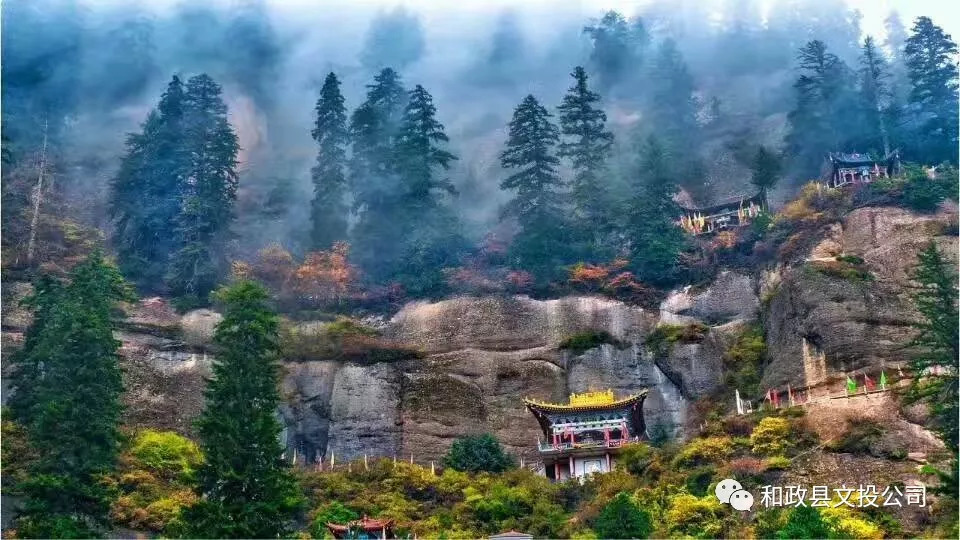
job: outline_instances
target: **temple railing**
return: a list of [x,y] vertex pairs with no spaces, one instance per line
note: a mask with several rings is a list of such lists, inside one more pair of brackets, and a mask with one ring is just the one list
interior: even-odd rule
[[556,444],[546,443],[540,443],[539,448],[540,452],[557,452],[576,449],[587,448],[618,448],[625,445],[633,443],[640,442],[639,436],[625,439],[612,439],[608,441],[601,440],[597,441],[564,442]]

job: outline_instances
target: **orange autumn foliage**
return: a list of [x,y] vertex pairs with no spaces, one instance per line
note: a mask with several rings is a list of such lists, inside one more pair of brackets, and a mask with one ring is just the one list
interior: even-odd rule
[[303,262],[293,273],[291,280],[292,289],[297,293],[318,299],[327,300],[339,299],[346,294],[357,276],[357,270],[349,263],[348,258],[350,246],[344,242],[336,242],[329,251],[321,251],[308,253]]

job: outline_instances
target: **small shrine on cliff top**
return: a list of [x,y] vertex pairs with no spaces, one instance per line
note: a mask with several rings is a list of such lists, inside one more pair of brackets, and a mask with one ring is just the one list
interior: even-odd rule
[[749,197],[735,197],[707,207],[680,207],[682,213],[677,223],[687,232],[694,235],[704,235],[748,225],[755,218],[767,210],[762,192]]
[[545,440],[538,442],[538,450],[544,465],[545,476],[554,481],[560,481],[575,477],[580,478],[593,473],[612,471],[616,461],[616,457],[624,446],[639,442],[646,432],[642,409],[647,390],[620,399],[616,398],[612,390],[569,395],[569,404],[553,404],[525,398],[524,403],[540,424]]

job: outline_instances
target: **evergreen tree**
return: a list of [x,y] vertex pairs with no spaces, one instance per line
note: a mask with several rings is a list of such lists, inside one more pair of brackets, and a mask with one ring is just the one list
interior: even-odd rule
[[604,507],[594,521],[592,528],[600,538],[648,538],[653,531],[652,519],[650,513],[640,508],[626,492],[620,492]]
[[695,87],[692,77],[674,41],[668,38],[662,44],[652,65],[649,116],[650,125],[655,126],[657,137],[668,151],[678,156],[684,155],[683,164],[694,159],[699,143],[699,127],[696,119],[697,104],[694,98]]
[[774,188],[780,178],[781,170],[781,162],[779,156],[769,150],[764,146],[761,145],[754,157],[751,167],[751,183],[759,189],[763,200],[764,210],[767,210],[767,198],[768,190]]
[[[911,276],[918,286],[913,296],[915,305],[923,319],[917,326],[920,332],[912,343],[920,350],[913,358],[912,369],[919,376],[913,380],[915,396],[929,401],[932,409],[934,429],[939,432],[956,456],[958,448],[958,380],[957,371],[960,354],[960,318],[957,305],[958,295],[956,265],[943,256],[932,241],[918,256],[918,263]],[[937,366],[947,368],[945,373],[919,377],[926,371]]]
[[572,262],[568,260],[569,243],[566,234],[568,230],[564,223],[562,203],[562,183],[557,171],[558,159],[552,154],[559,138],[558,128],[550,121],[551,115],[532,95],[528,95],[515,110],[509,126],[509,135],[506,146],[500,157],[502,166],[516,171],[500,183],[500,188],[516,190],[516,197],[505,207],[505,214],[516,218],[521,229],[514,238],[510,251],[510,258],[517,267],[533,272],[540,279],[548,280],[556,275],[561,265]]
[[127,149],[118,173],[111,183],[110,214],[116,225],[114,240],[121,269],[147,289],[156,289],[162,281],[171,254],[176,247],[175,236],[170,233],[180,211],[179,193],[186,176],[189,157],[184,147],[184,88],[179,78],[174,75],[158,105],[143,124],[141,133],[128,135],[126,145]]
[[376,280],[384,278],[389,271],[388,265],[399,258],[402,233],[397,226],[400,209],[399,203],[403,190],[397,174],[395,145],[397,132],[407,97],[397,72],[387,67],[374,78],[374,83],[368,86],[367,98],[351,115],[352,154],[350,163],[351,185],[358,218],[354,231],[357,259],[367,274]]
[[590,67],[592,72],[596,74],[601,88],[607,92],[626,80],[631,69],[636,69],[642,61],[643,52],[649,41],[649,36],[641,19],[636,19],[632,25],[617,11],[609,11],[593,25],[584,27],[583,32],[591,38],[593,46],[590,56]]
[[312,233],[311,238],[312,248],[316,250],[327,250],[336,242],[346,239],[348,210],[345,200],[346,182],[346,147],[348,140],[344,99],[340,91],[340,82],[332,71],[327,76],[323,85],[315,108],[316,112],[315,126],[311,133],[319,147],[316,165],[312,168],[312,177],[314,185],[314,196],[311,206]]
[[850,77],[849,70],[843,62],[829,51],[822,41],[812,40],[799,50],[798,65],[802,73],[794,85],[797,93],[797,105],[788,115],[790,130],[786,138],[789,153],[802,174],[815,175],[828,151],[837,151],[845,146],[844,134],[849,132],[849,126],[857,124],[852,116],[856,109],[851,102],[851,90],[848,85]]
[[301,502],[301,495],[293,477],[282,457],[283,448],[279,440],[282,427],[277,418],[280,396],[278,390],[278,319],[267,307],[268,294],[260,285],[250,282],[241,282],[217,292],[216,297],[224,306],[224,318],[216,327],[214,339],[219,351],[213,367],[213,376],[205,391],[206,406],[197,423],[205,460],[198,472],[198,502],[183,512],[188,536],[200,538],[277,538],[287,534]]
[[871,36],[866,36],[860,59],[860,108],[863,120],[863,138],[867,148],[873,149],[877,148],[882,149],[883,155],[887,155],[891,151],[888,123],[891,112],[892,95],[889,85],[889,74],[887,64],[881,52],[877,49]]
[[929,162],[936,163],[948,160],[956,164],[958,157],[958,69],[955,59],[958,49],[951,37],[926,17],[919,17],[915,22],[912,35],[907,39],[905,46],[906,62],[912,86],[909,101],[916,116],[917,144],[923,158]]
[[402,196],[399,202],[400,222],[395,225],[404,232],[403,249],[399,263],[394,269],[393,279],[404,285],[407,291],[416,295],[440,291],[445,280],[442,269],[457,265],[464,243],[455,217],[442,199],[443,195],[456,193],[449,179],[440,176],[457,157],[442,147],[449,141],[443,126],[436,118],[436,110],[430,94],[419,84],[409,94],[396,139],[395,161],[402,186]]
[[189,162],[180,192],[180,210],[176,223],[177,250],[172,256],[167,276],[168,285],[175,295],[203,301],[226,270],[224,250],[237,190],[237,155],[239,148],[237,137],[227,120],[227,108],[221,97],[221,89],[208,75],[202,74],[191,78],[186,85],[185,100],[184,144],[189,156]]
[[626,234],[630,241],[632,267],[642,281],[657,285],[670,285],[678,275],[678,256],[686,244],[682,230],[674,223],[680,209],[673,199],[678,189],[670,171],[667,154],[657,140],[651,137],[642,149],[636,183],[633,187],[633,195],[623,212],[626,217]]
[[570,159],[574,173],[571,192],[575,217],[583,225],[594,230],[602,229],[607,221],[610,205],[606,174],[606,161],[609,157],[614,135],[605,129],[606,115],[598,106],[601,97],[587,88],[587,73],[578,65],[571,74],[575,81],[558,108],[561,133],[565,138],[559,145],[558,156]]
[[459,471],[472,472],[483,472],[500,473],[506,471],[514,466],[513,460],[504,450],[498,440],[489,434],[462,437],[455,440],[445,456],[443,461],[445,466]]
[[41,279],[29,303],[37,309],[37,318],[27,333],[25,347],[14,358],[18,376],[13,384],[15,391],[12,412],[24,427],[33,450],[38,457],[30,463],[29,477],[18,486],[26,500],[17,522],[18,537],[89,537],[97,534],[107,523],[110,493],[101,480],[114,466],[118,451],[122,384],[111,312],[116,301],[132,299],[132,294],[117,269],[105,261],[98,250],[71,271],[69,284],[62,285],[48,278]]

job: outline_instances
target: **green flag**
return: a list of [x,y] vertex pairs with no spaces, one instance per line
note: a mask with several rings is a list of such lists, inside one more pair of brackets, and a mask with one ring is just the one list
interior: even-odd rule
[[879,382],[881,389],[885,389],[886,387],[887,382],[886,378],[885,373],[883,370],[880,377]]
[[847,384],[847,390],[848,394],[852,394],[856,392],[857,386],[856,387],[856,382],[848,376],[847,379],[846,386]]

